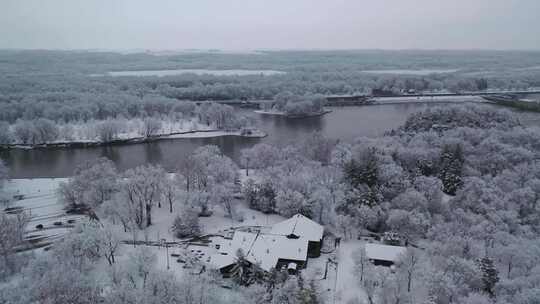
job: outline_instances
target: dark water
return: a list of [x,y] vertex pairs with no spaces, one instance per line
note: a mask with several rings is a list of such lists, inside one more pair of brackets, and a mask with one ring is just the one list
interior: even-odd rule
[[[256,114],[247,110],[241,110],[245,114],[255,117],[259,122],[259,127],[269,135],[265,138],[243,138],[232,136],[209,138],[172,139],[159,141],[151,143],[78,149],[14,150],[0,152],[0,157],[5,160],[10,168],[11,178],[53,177],[63,177],[72,175],[74,168],[83,162],[101,157],[106,157],[114,161],[120,170],[131,168],[147,163],[158,164],[171,171],[175,169],[179,160],[189,154],[199,146],[211,144],[219,146],[224,153],[237,161],[241,150],[259,142],[264,142],[279,145],[297,142],[307,135],[314,131],[321,131],[325,136],[346,141],[351,141],[358,136],[376,136],[401,125],[409,114],[431,107],[442,105],[412,103],[414,104],[401,104],[332,108],[333,112],[321,117],[316,117],[301,119],[289,119],[278,116]],[[526,125],[540,125],[540,114],[532,113],[519,114]]]

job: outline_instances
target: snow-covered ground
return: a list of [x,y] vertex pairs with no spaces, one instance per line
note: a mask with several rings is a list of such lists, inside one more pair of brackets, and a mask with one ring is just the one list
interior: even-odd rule
[[486,102],[483,98],[479,96],[446,96],[420,97],[412,96],[410,97],[376,97],[372,99],[376,102],[373,104],[385,104],[408,103],[419,103],[417,102],[426,103],[449,103],[454,102],[458,103],[463,102]]
[[179,134],[175,134],[162,136],[162,138],[170,138],[168,139],[177,138],[207,138],[225,136],[231,136],[254,137],[265,137],[267,134],[259,130],[250,130],[253,132],[250,134],[242,134],[242,131],[219,131],[213,130],[211,131],[202,131],[196,132],[198,131],[187,133]]
[[[5,190],[8,195],[13,196],[22,195],[21,199],[12,201],[9,205],[3,206],[3,210],[9,212],[22,211],[26,212],[30,217],[30,221],[27,227],[27,239],[39,239],[43,238],[43,242],[53,241],[61,237],[69,231],[69,227],[79,221],[83,220],[84,217],[80,215],[69,215],[65,213],[64,206],[58,201],[57,190],[59,183],[67,181],[67,178],[40,178],[36,179],[12,179],[5,183]],[[42,225],[42,228],[37,228],[38,225]]]
[[[171,139],[178,138],[204,138],[224,136],[265,137],[265,133],[259,130],[252,128],[248,128],[250,134],[242,133],[242,130],[219,130],[212,126],[200,123],[197,119],[191,119],[169,120],[166,119],[161,122],[161,127],[152,133],[152,137],[157,138],[167,138]],[[57,139],[46,144],[93,143],[102,143],[97,128],[101,121],[91,121],[84,123],[71,123],[58,125],[59,135]],[[136,119],[120,119],[116,120],[118,129],[117,133],[114,137],[115,140],[124,141],[141,139],[145,139],[145,128],[143,119],[134,118]],[[15,141],[11,144],[20,148],[27,148],[32,146]],[[11,126],[10,132],[14,135],[14,126]]]
[[275,110],[271,109],[273,110],[255,110],[254,112],[259,114],[274,115],[284,116],[288,115],[286,113],[282,111]]
[[307,117],[320,116],[331,112],[331,110],[325,110],[319,113],[309,113],[298,115],[294,115],[288,114],[282,111],[272,109],[270,110],[255,110],[254,112],[259,114],[268,115],[272,115],[290,117],[296,118],[297,117],[304,118],[302,117]]
[[[215,245],[221,243],[224,236],[231,235],[235,229],[246,229],[250,227],[261,227],[265,229],[286,219],[276,214],[269,215],[250,209],[242,200],[236,200],[236,213],[243,213],[243,221],[231,220],[221,206],[214,206],[212,216],[200,218],[204,235],[212,235],[207,238],[208,243],[189,243],[175,238],[170,228],[176,215],[177,206],[173,206],[173,213],[169,213],[169,205],[163,204],[159,209],[156,205],[153,210],[153,225],[142,231],[137,231],[136,240],[143,241],[158,242],[163,239],[169,242],[176,242],[179,244],[172,244],[167,248],[159,246],[147,246],[156,256],[156,265],[159,269],[166,270],[169,263],[169,270],[181,277],[192,274],[198,274],[204,264],[206,268],[212,268],[212,262],[210,257],[218,252]],[[49,237],[52,242],[69,231],[70,225],[65,225],[68,220],[75,220],[74,224],[88,219],[79,215],[66,215],[62,204],[58,202],[57,190],[59,183],[67,181],[67,178],[39,178],[37,179],[13,179],[7,182],[5,188],[10,195],[24,195],[23,199],[12,202],[8,207],[13,208],[20,207],[31,214],[31,221],[28,227],[28,237]],[[353,267],[352,252],[364,245],[362,241],[353,240],[342,243],[340,248],[334,252],[309,259],[307,268],[303,272],[307,279],[312,279],[318,283],[322,291],[332,303],[334,298],[336,303],[347,303],[350,299],[363,297],[362,291],[359,287],[352,271]],[[130,254],[136,247],[123,243],[118,253],[118,262],[128,258]],[[120,225],[113,226],[121,240],[129,241],[133,239],[133,234],[129,232],[124,232]],[[337,270],[333,264],[329,265],[327,278],[323,279],[325,269],[328,258],[338,262]],[[256,178],[256,171],[250,171],[250,178]],[[242,176],[241,180],[246,180],[245,170],[241,170]],[[42,224],[44,228],[39,230],[35,228],[37,224]],[[54,222],[62,222],[63,226],[56,226]]]

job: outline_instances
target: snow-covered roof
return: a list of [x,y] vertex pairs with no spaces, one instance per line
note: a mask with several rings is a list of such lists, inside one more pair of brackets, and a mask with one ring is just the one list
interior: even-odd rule
[[398,246],[394,246],[369,243],[365,245],[366,255],[369,259],[385,261],[390,261],[395,262],[399,259],[402,254],[406,253],[407,249],[406,247]]
[[318,242],[322,240],[324,227],[300,214],[297,214],[292,217],[282,222],[277,223],[271,228],[270,234],[283,235],[283,236],[294,235],[308,240]]
[[[296,239],[290,239],[285,236],[268,234],[236,231],[232,240],[225,240],[220,246],[219,251],[225,253],[232,258],[227,260],[220,257],[216,257],[217,261],[222,262],[219,267],[217,263],[215,265],[219,268],[232,264],[236,258],[236,253],[238,249],[242,249],[246,259],[253,264],[257,264],[264,270],[269,271],[276,266],[279,259],[283,259],[303,261],[307,260],[308,241],[302,238]],[[231,262],[228,264],[225,262]]]
[[232,255],[229,254],[225,255],[218,253],[219,254],[215,254],[210,257],[210,264],[219,269],[233,264],[236,262],[236,256]]

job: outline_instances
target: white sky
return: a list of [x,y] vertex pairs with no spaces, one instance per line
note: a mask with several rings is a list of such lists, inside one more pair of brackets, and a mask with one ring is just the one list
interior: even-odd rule
[[0,48],[111,49],[163,49],[210,48],[236,50],[242,49],[357,49],[540,49],[540,0],[151,0],[0,0]]

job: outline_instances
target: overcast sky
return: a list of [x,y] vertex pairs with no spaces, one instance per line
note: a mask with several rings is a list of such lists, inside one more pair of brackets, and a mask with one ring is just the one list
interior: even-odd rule
[[151,0],[0,0],[0,48],[109,49],[183,49],[190,48],[207,49],[211,48],[235,50],[246,49],[465,49],[540,49],[540,0]]

